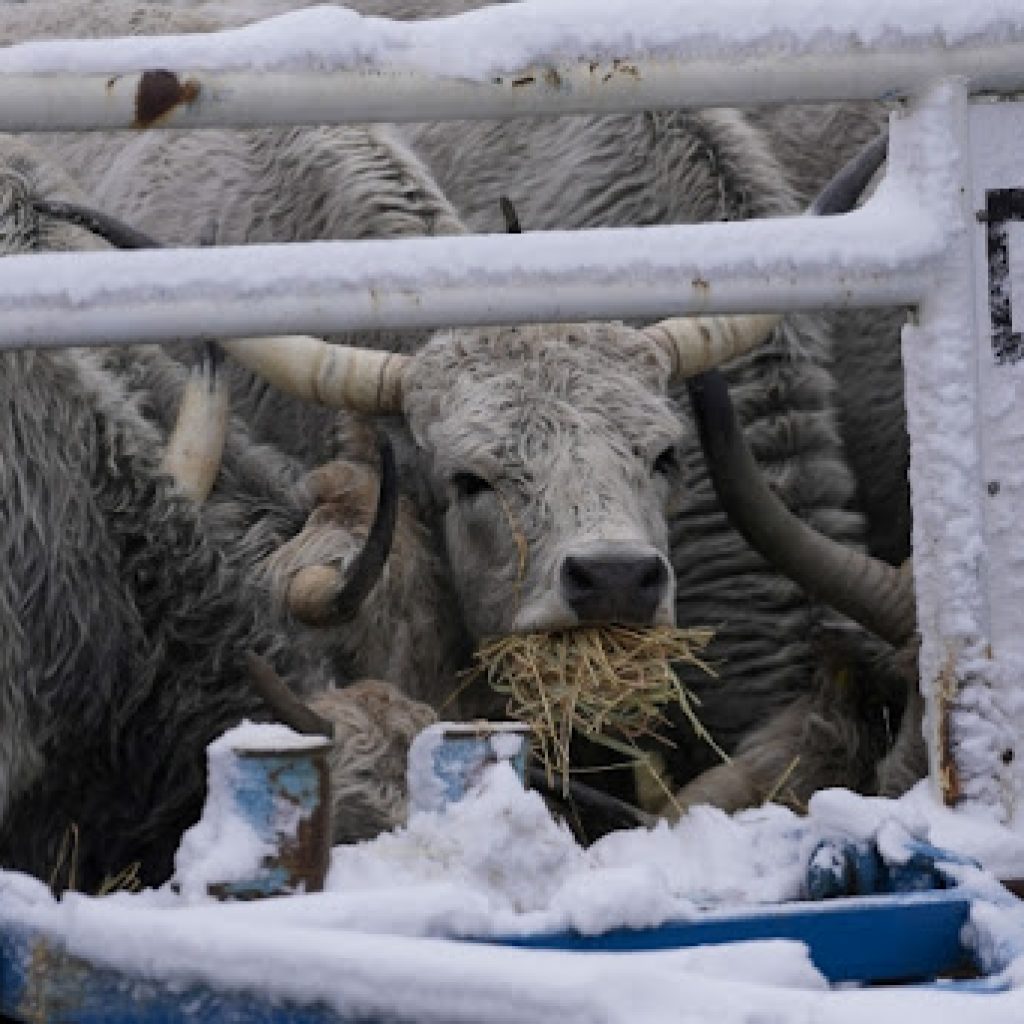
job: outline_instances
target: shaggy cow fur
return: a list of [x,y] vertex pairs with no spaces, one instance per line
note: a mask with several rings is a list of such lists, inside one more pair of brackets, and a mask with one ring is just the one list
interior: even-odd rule
[[[0,355],[0,626],[0,864],[48,876],[59,867],[61,845],[74,833],[75,883],[88,890],[137,861],[143,883],[165,880],[180,833],[197,818],[204,797],[206,743],[244,718],[270,717],[246,678],[245,656],[252,651],[273,659],[298,690],[323,692],[337,677],[311,632],[289,641],[271,608],[264,564],[283,542],[302,529],[317,498],[296,462],[251,441],[241,423],[233,423],[218,487],[202,511],[180,495],[159,464],[187,371],[158,349],[14,351]],[[331,769],[335,791],[362,794],[337,821],[337,839],[365,838],[404,819],[404,766],[396,754],[433,712],[378,684],[318,697],[338,731]],[[0,253],[13,254],[49,249],[83,250],[103,245],[78,229],[34,215],[31,195],[82,200],[61,177],[24,145],[0,138]],[[391,747],[365,748],[368,721],[391,734]]]

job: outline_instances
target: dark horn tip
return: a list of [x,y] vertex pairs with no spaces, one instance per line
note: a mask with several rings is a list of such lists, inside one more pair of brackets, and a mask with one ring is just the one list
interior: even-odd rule
[[517,233],[522,233],[522,227],[516,210],[512,202],[508,197],[503,195],[499,199],[501,210],[505,221],[506,233],[512,234]]
[[814,215],[826,216],[844,213],[854,208],[862,193],[886,158],[888,149],[888,132],[884,131],[866,145],[840,169],[824,187],[812,203],[809,212]]
[[303,735],[320,735],[330,739],[334,737],[334,724],[317,714],[299,699],[283,681],[266,658],[252,652],[246,652],[246,663],[252,685],[278,721]]
[[119,249],[155,249],[164,247],[161,242],[108,214],[82,205],[67,202],[38,199],[33,201],[33,207],[38,213],[75,224],[106,240],[109,244]]
[[[616,828],[653,827],[659,818],[627,802],[593,788],[574,779],[569,779],[568,784],[568,797],[580,807],[601,814]],[[530,787],[547,797],[559,801],[563,799],[560,785],[554,788],[550,787],[544,769],[531,765],[526,772]]]
[[390,554],[396,522],[399,496],[396,466],[393,445],[387,434],[382,431],[377,434],[380,478],[376,514],[365,544],[351,565],[346,583],[333,602],[332,622],[336,623],[349,620],[356,615],[363,602],[377,583]]

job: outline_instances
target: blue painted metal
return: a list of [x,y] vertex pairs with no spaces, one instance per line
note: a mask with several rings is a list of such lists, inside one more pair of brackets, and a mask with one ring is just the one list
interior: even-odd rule
[[217,897],[246,899],[321,890],[329,862],[331,833],[329,779],[325,758],[331,744],[325,743],[316,746],[284,750],[236,750],[230,779],[234,804],[239,813],[251,826],[260,840],[276,851],[264,860],[252,878],[217,883],[209,888]]
[[[926,979],[972,967],[971,953],[963,939],[972,901],[969,894],[950,890],[772,907],[760,912],[703,915],[697,919],[644,930],[620,929],[594,936],[565,933],[482,941],[517,947],[585,952],[629,952],[683,948],[781,937],[807,943],[813,963],[831,981],[905,982]],[[281,1003],[251,994],[217,990],[207,985],[164,984],[97,967],[63,952],[58,942],[17,925],[0,932],[0,1011],[20,1020],[58,1024],[166,1024],[185,1020],[199,1024],[244,1021],[260,1024],[361,1024],[362,1018],[342,1014],[320,1005]],[[1005,991],[1006,985],[998,978],[969,982],[939,982],[929,988],[982,995]],[[376,1016],[376,1024],[388,1024],[387,1019]],[[458,956],[458,945],[453,943],[452,956]]]
[[640,930],[618,929],[594,936],[568,932],[500,939],[501,944],[527,948],[609,952],[616,951],[659,950],[775,938],[793,939],[806,943],[815,966],[831,982],[854,981],[891,982],[933,978],[972,967],[971,953],[962,942],[962,931],[969,918],[971,897],[952,890],[946,891],[807,904],[790,904],[757,913],[717,915]]
[[[446,805],[460,800],[479,779],[485,767],[503,761],[510,763],[518,776],[524,783],[529,750],[529,727],[518,723],[504,722],[498,723],[481,722],[477,723],[446,725],[441,741],[433,751],[433,773],[443,789],[443,800]],[[507,743],[509,750],[501,749]],[[515,751],[509,756],[510,749]]]
[[843,896],[920,892],[948,888],[957,884],[957,880],[950,870],[952,866],[981,867],[976,861],[917,839],[908,839],[903,846],[903,855],[899,860],[885,859],[874,842],[860,842],[844,839],[824,839],[816,846],[809,860],[805,881],[805,895],[812,900],[830,899]]
[[[187,1021],[191,1024],[361,1024],[366,1018],[341,1014],[321,1005],[304,1006],[274,1001],[255,994],[217,990],[205,985],[184,986],[139,978],[96,966],[64,952],[57,943],[24,929],[10,928],[0,934],[0,1013],[33,1024],[176,1024]],[[373,1024],[390,1024],[387,1020],[377,1016]]]

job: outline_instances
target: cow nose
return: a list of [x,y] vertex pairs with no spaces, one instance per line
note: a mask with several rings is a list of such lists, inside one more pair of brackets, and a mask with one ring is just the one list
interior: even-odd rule
[[561,569],[561,586],[563,598],[582,622],[613,622],[648,625],[652,622],[659,605],[665,597],[669,580],[669,574],[664,560],[659,554],[645,555],[570,555],[565,557]]

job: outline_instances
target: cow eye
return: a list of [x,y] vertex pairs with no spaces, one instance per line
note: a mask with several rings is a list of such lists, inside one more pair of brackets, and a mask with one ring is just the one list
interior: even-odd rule
[[678,460],[675,446],[669,446],[658,455],[654,462],[653,469],[655,473],[663,475],[669,475],[675,472],[678,468]]
[[468,500],[478,495],[493,490],[488,481],[475,474],[467,472],[461,472],[453,475],[450,481],[458,500]]

